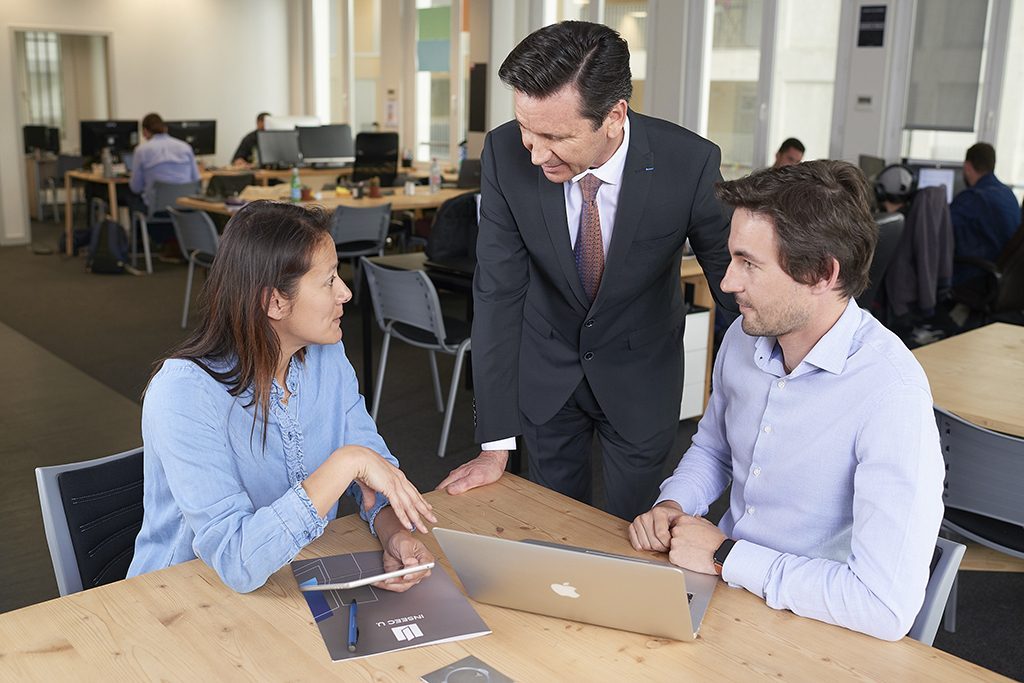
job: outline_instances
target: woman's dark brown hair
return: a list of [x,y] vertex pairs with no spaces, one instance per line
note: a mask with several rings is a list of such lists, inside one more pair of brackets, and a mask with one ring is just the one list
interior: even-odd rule
[[[295,297],[300,279],[308,272],[316,249],[330,239],[328,215],[323,211],[278,202],[258,201],[241,208],[227,223],[213,264],[199,300],[200,322],[196,330],[169,353],[169,358],[190,360],[227,387],[231,396],[237,396],[252,388],[252,399],[246,406],[257,405],[256,414],[262,417],[265,443],[271,387],[281,350],[279,339],[268,318],[270,295],[275,288],[287,299]],[[298,359],[303,360],[305,350],[299,350]]]

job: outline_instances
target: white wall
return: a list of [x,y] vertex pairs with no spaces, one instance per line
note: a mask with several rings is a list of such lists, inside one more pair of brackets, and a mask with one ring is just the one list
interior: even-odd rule
[[109,35],[111,73],[112,117],[139,119],[153,110],[168,119],[205,118],[218,120],[216,164],[226,164],[242,136],[253,128],[255,116],[260,110],[288,114],[289,94],[288,43],[288,0],[179,0],[173,4],[154,0],[34,0],[16,3],[5,0],[0,3],[0,244],[24,243],[30,239],[20,129],[16,118],[13,34],[16,29],[38,29],[65,32],[95,32]]

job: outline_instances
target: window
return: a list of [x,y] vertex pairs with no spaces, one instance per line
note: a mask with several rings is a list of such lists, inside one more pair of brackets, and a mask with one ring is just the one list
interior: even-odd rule
[[23,36],[25,61],[24,60],[25,98],[27,109],[25,120],[30,124],[51,126],[64,130],[64,108],[61,71],[61,54],[58,34],[53,32],[37,32],[30,31],[17,34]]
[[451,69],[450,61],[451,49],[451,7],[448,0],[417,0],[417,49],[415,157],[417,161],[428,161],[433,157],[446,160],[450,158],[450,141],[451,89],[450,85]]
[[[1024,40],[1009,40],[1003,77],[1002,100],[999,111],[998,128],[995,145],[997,150],[997,163],[996,174],[1002,182],[1012,185],[1019,199],[1024,193],[1024,99],[1018,96],[1020,84],[1024,82]],[[1014,2],[1012,6],[1008,36],[1024,36],[1024,2]]]
[[647,0],[606,0],[604,23],[618,32],[628,43],[630,54],[630,68],[632,76],[633,93],[629,105],[635,111],[643,112],[644,90],[647,67]]

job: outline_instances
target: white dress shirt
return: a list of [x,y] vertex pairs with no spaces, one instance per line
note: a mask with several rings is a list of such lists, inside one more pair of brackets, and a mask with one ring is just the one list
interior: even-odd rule
[[[627,116],[623,126],[623,137],[619,146],[610,158],[600,166],[586,170],[563,183],[567,222],[571,246],[575,249],[581,218],[583,199],[582,190],[579,186],[579,180],[591,172],[603,182],[598,190],[596,200],[599,212],[604,254],[607,256],[614,225],[626,156],[629,144],[629,121]],[[511,450],[516,448],[516,436],[511,436],[500,440],[482,443],[481,450]]]
[[731,481],[730,506],[718,527],[736,543],[723,566],[722,579],[766,599],[767,605],[890,640],[902,638],[912,625],[922,605],[943,508],[944,467],[927,378],[914,357],[896,336],[850,300],[845,312],[793,371],[787,374],[776,338],[746,336],[738,319],[727,332],[714,366],[713,393],[692,444],[673,474],[663,483],[658,501],[673,500],[688,514],[703,515]]

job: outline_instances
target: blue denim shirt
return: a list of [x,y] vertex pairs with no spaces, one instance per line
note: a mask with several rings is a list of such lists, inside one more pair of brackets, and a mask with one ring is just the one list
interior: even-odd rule
[[737,542],[723,565],[722,579],[764,598],[769,606],[894,641],[907,633],[922,605],[943,508],[944,467],[929,386],[924,371],[901,341],[851,299],[844,313],[792,372],[787,373],[775,338],[745,335],[739,319],[729,328],[715,362],[712,395],[692,444],[672,476],[663,483],[659,501],[674,500],[688,513],[702,515],[731,482],[730,507],[718,527]]
[[[190,360],[167,360],[148,386],[143,406],[144,474],[144,515],[128,577],[202,557],[230,588],[244,593],[262,586],[269,576],[294,558],[300,550],[323,533],[326,523],[337,516],[337,504],[321,519],[300,483],[342,445],[367,446],[397,466],[398,462],[389,451],[366,410],[353,369],[340,344],[307,347],[303,363],[293,357],[285,380],[292,395],[286,405],[281,403],[283,389],[274,381],[264,449],[261,417],[254,422],[255,406],[244,407],[251,399],[251,390],[233,398],[227,388]],[[373,519],[387,500],[379,494],[369,514],[362,509],[361,489],[354,482],[345,493],[354,496],[373,533]]]

